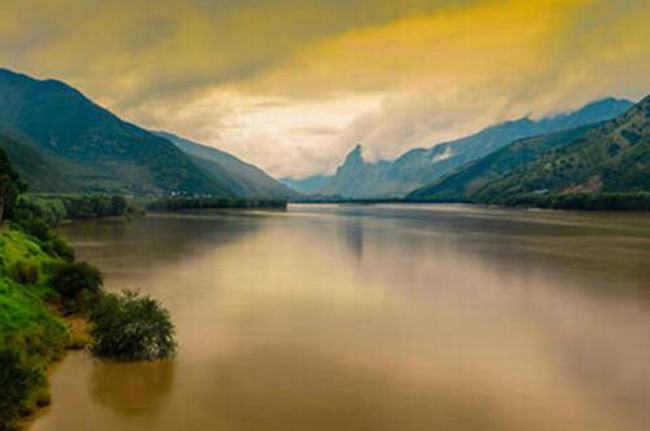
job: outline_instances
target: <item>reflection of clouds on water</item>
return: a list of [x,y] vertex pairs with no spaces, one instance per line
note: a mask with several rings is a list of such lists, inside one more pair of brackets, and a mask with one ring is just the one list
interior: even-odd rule
[[91,376],[91,395],[94,401],[108,408],[116,414],[123,416],[156,416],[162,403],[167,396],[174,380],[174,362],[170,361],[147,363],[119,363],[99,360],[93,362]]

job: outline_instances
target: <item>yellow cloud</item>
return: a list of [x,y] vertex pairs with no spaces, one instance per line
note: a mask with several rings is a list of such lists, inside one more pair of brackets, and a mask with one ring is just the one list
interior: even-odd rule
[[443,88],[461,85],[473,85],[497,78],[520,79],[538,71],[553,58],[553,49],[560,35],[564,35],[570,26],[572,17],[593,1],[581,0],[559,1],[520,1],[491,1],[424,16],[417,16],[390,23],[384,26],[359,29],[325,41],[304,52],[288,64],[281,65],[261,82],[253,82],[255,90],[321,93],[330,90],[373,90],[399,87],[407,89],[424,84],[436,84]]
[[233,2],[217,0],[56,0],[4,0],[0,12],[0,56],[5,65],[40,75],[54,75],[80,86],[108,103],[135,104],[139,98],[176,93],[251,77],[309,47],[312,42],[361,26],[382,24],[407,15],[434,10],[449,4],[464,3],[470,0],[439,1],[411,0],[400,2],[389,0],[288,0],[265,1],[253,0]]
[[505,119],[531,114],[537,116],[578,106],[601,96],[640,97],[650,90],[650,5],[647,0],[246,0],[3,0],[0,9],[0,58],[1,64],[30,74],[64,79],[115,111],[146,126],[179,131],[237,153],[281,175],[302,174],[331,169],[349,148],[362,140],[372,157],[391,157],[408,148],[433,145]]

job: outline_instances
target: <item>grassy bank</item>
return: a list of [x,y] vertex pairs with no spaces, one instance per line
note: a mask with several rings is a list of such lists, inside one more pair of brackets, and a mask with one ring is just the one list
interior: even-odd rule
[[2,404],[0,411],[0,429],[9,428],[14,425],[16,419],[29,413],[39,406],[49,403],[49,393],[46,372],[47,364],[60,357],[70,340],[69,332],[66,324],[55,312],[55,305],[58,295],[48,284],[54,267],[63,262],[61,258],[46,252],[39,240],[29,235],[10,223],[6,223],[0,230],[0,371],[2,378],[8,385],[3,387]]
[[[81,347],[80,338],[62,316],[83,310],[79,299],[88,297],[87,284],[83,271],[89,272],[96,271],[87,264],[74,263],[74,252],[51,228],[64,220],[95,217],[118,216],[126,214],[129,208],[123,198],[103,195],[24,195],[24,187],[11,167],[4,153],[0,152],[0,430],[15,429],[21,419],[38,407],[50,403],[49,387],[46,371],[49,364],[62,356],[65,349]],[[72,296],[65,297],[74,287],[87,291],[82,295],[77,292]],[[99,289],[102,276],[97,272],[95,287]]]
[[[169,314],[159,302],[154,299],[136,292],[110,293],[102,289],[102,274],[94,267],[84,262],[77,262],[70,247],[37,217],[14,211],[24,217],[7,221],[0,226],[0,430],[14,429],[19,425],[19,421],[38,407],[50,403],[50,397],[46,369],[51,362],[62,357],[64,350],[87,347],[95,356],[123,361],[154,360],[170,358],[175,352],[174,327]],[[85,326],[89,331],[78,331]]]

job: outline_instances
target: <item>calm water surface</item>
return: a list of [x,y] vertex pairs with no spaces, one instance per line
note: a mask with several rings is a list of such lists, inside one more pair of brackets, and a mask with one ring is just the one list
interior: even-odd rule
[[498,430],[648,430],[650,413],[650,217],[641,215],[571,214],[496,210],[457,206],[291,206],[287,212],[216,213],[208,215],[153,216],[132,221],[75,224],[63,230],[81,257],[94,263],[105,272],[107,289],[138,288],[159,298],[169,307],[178,328],[179,354],[173,362],[149,364],[118,364],[94,360],[82,352],[73,353],[55,367],[52,377],[53,406],[31,425],[30,431],[201,430],[265,431]]

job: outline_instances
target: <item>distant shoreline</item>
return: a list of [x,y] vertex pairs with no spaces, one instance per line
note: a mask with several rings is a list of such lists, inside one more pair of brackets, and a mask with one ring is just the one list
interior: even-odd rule
[[633,193],[583,193],[556,195],[522,195],[507,200],[479,201],[446,199],[436,200],[404,199],[310,199],[290,200],[289,204],[330,204],[353,205],[402,204],[416,205],[435,204],[446,204],[475,205],[488,207],[573,211],[604,212],[650,212],[650,192],[635,192]]

